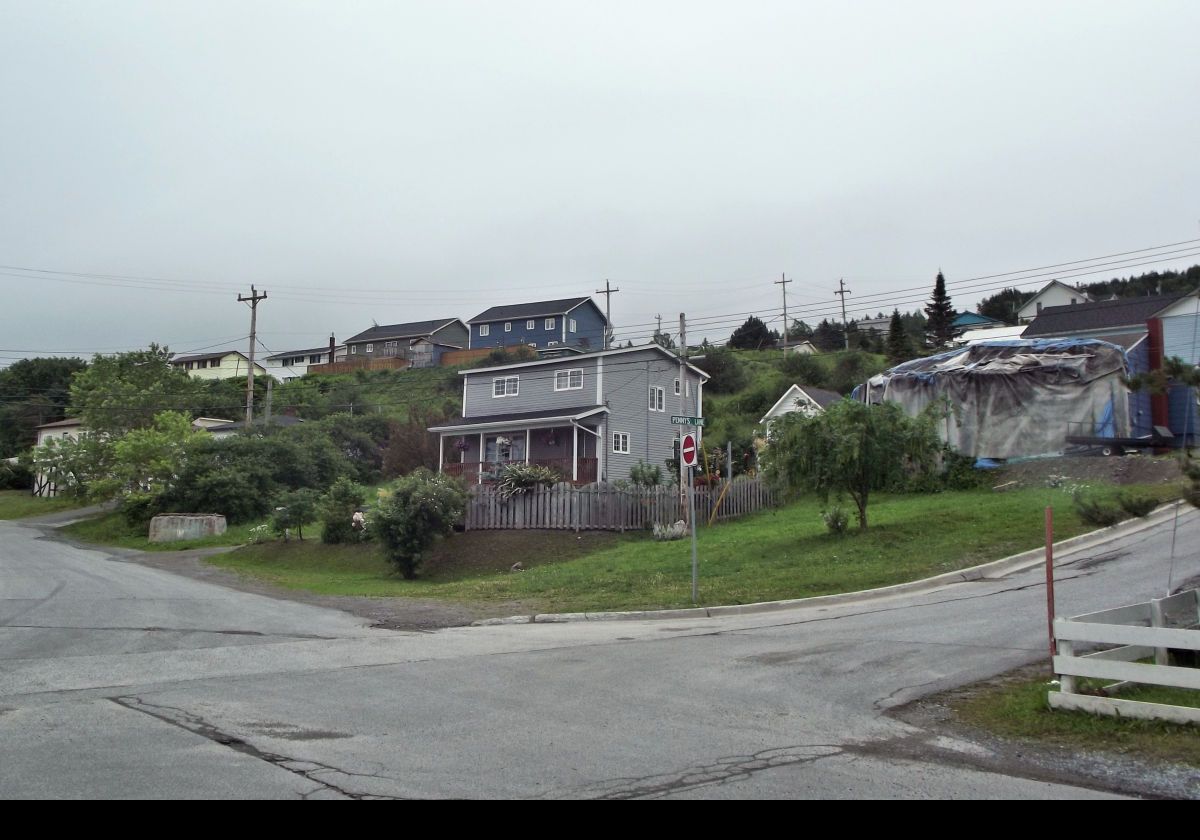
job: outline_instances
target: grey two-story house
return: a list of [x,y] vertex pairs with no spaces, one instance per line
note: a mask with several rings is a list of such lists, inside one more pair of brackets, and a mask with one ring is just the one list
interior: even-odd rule
[[574,349],[578,351],[602,350],[608,324],[604,314],[590,297],[574,298],[497,306],[484,311],[468,321],[471,349],[498,348],[520,344],[535,348],[540,353]]
[[655,344],[462,371],[464,379],[462,416],[429,429],[440,436],[440,471],[482,483],[496,476],[505,463],[522,462],[552,467],[564,479],[578,484],[629,478],[630,468],[640,461],[659,466],[674,455],[679,428],[670,423],[672,415],[702,416],[702,388],[709,375],[690,365],[681,366],[677,355]]

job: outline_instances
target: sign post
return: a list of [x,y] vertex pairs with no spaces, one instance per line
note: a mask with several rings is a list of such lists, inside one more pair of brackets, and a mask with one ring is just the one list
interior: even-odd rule
[[692,575],[692,598],[693,604],[698,603],[698,566],[696,524],[694,483],[693,476],[698,456],[696,438],[693,433],[683,435],[680,453],[683,466],[687,473],[687,488],[691,537]]

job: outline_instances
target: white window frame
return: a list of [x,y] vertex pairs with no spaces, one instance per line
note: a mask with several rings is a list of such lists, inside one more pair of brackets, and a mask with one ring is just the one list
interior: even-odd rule
[[350,348],[350,353],[356,355],[357,353],[357,346],[359,345],[351,345]]
[[674,382],[674,395],[679,397],[680,393],[680,379],[675,377]]
[[573,333],[577,333],[577,320],[573,318],[569,320],[569,332]]
[[532,331],[536,329],[536,319],[530,319],[526,321],[526,331]]
[[554,318],[546,318],[544,322],[544,331],[552,331],[555,329],[556,319]]
[[373,351],[373,343],[368,343],[365,348],[365,352],[368,353],[372,353]]
[[661,386],[650,386],[648,396],[648,405],[649,411],[656,412],[665,412],[665,388]]
[[[555,372],[554,391],[579,390],[583,388],[583,369],[568,369]],[[564,378],[565,376],[565,384],[560,384]],[[577,380],[577,384],[571,383]]]
[[612,435],[612,452],[615,454],[631,454],[631,441],[629,433],[614,431]]
[[484,324],[479,326],[479,337],[487,337],[490,333],[490,325]]
[[497,377],[493,378],[493,390],[492,394],[493,398],[499,398],[515,396],[519,396],[519,376],[509,376],[505,377]]
[[504,332],[509,333],[507,332],[511,332],[512,326],[511,322],[505,322],[504,325]]

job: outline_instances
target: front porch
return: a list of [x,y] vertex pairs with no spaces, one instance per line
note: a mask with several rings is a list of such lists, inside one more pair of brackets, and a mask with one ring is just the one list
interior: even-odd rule
[[440,472],[461,477],[469,483],[485,484],[497,481],[506,465],[519,463],[548,467],[560,475],[560,480],[579,485],[594,483],[600,478],[601,431],[597,425],[572,424],[564,426],[534,427],[489,430],[465,434],[440,433]]

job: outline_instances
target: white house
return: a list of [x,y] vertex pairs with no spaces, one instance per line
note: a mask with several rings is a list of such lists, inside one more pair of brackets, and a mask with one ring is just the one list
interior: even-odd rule
[[268,356],[264,359],[267,372],[278,381],[285,382],[307,375],[309,365],[326,364],[345,356],[345,346],[335,347],[334,358],[330,358],[330,346],[317,348],[285,351]]
[[[172,359],[171,366],[183,371],[190,377],[207,380],[237,377],[245,377],[249,370],[249,361],[246,355],[238,351],[223,351],[214,353],[198,355],[179,356]],[[255,361],[255,376],[266,375],[268,371]]]
[[1045,308],[1093,302],[1092,298],[1076,288],[1057,280],[1052,280],[1031,299],[1018,310],[1017,314],[1019,323],[1026,324],[1034,320],[1041,312]]
[[811,386],[801,386],[794,383],[760,420],[759,424],[765,426],[768,432],[773,421],[787,414],[798,412],[808,416],[813,416],[824,411],[827,407],[843,398],[840,394]]

